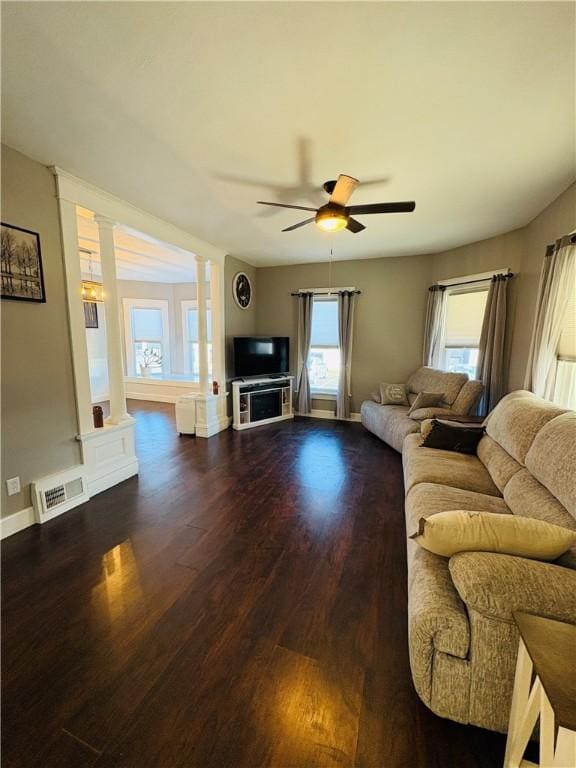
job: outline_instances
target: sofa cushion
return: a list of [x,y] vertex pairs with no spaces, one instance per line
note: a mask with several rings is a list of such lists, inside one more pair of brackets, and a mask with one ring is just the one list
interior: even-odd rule
[[449,560],[449,569],[458,594],[468,607],[484,615],[512,623],[514,611],[522,611],[576,624],[576,573],[557,565],[509,555],[484,552],[468,552],[455,555]]
[[526,456],[536,436],[542,427],[556,417],[566,412],[566,410],[539,398],[529,392],[523,391],[518,391],[507,395],[500,401],[485,421],[487,434],[503,447],[510,455],[520,463],[524,464]]
[[563,505],[541,484],[531,474],[527,469],[523,468],[520,472],[516,473],[505,487],[503,495],[506,502],[512,513],[517,515],[535,518],[563,526],[572,530],[576,530],[576,522]]
[[400,405],[409,406],[407,395],[406,384],[394,384],[383,382],[379,384],[380,402],[383,405]]
[[454,424],[436,419],[432,419],[430,428],[426,433],[421,430],[424,447],[440,449],[472,455],[476,455],[477,446],[484,433],[484,428],[481,426],[469,426],[458,424]]
[[454,413],[461,415],[467,415],[473,413],[482,395],[484,387],[481,381],[475,380],[469,380],[465,382],[452,405]]
[[409,534],[417,530],[419,520],[444,511],[457,509],[464,510],[491,512],[505,514],[510,512],[505,502],[502,498],[435,483],[421,483],[414,486],[407,495],[405,505],[406,527]]
[[409,392],[416,393],[424,392],[441,393],[444,395],[444,401],[449,405],[453,404],[463,386],[468,379],[467,374],[459,373],[446,372],[427,367],[421,367],[410,376],[407,383]]
[[495,496],[500,495],[487,470],[476,456],[451,452],[439,449],[421,447],[421,434],[410,434],[405,438],[403,452],[405,491],[409,492],[412,487],[419,483],[437,483]]
[[407,416],[408,406],[383,406],[371,401],[364,401],[361,407],[361,423],[369,430],[400,453],[405,436],[413,432],[419,431],[421,425]]
[[477,452],[478,457],[487,469],[496,485],[502,493],[504,488],[513,475],[522,469],[522,465],[513,458],[495,441],[487,435],[484,435],[478,445]]
[[576,412],[570,411],[549,421],[539,432],[526,456],[525,463],[530,473],[556,497],[574,518],[576,518]]
[[441,556],[450,557],[461,552],[480,551],[502,553],[545,561],[554,561],[576,544],[576,533],[565,528],[540,520],[507,514],[465,510],[448,510],[419,520],[418,530],[409,536],[421,547]]
[[[504,499],[513,514],[535,518],[563,526],[572,530],[576,530],[576,522],[559,501],[524,468],[520,472],[516,473],[506,486],[504,490]],[[574,546],[567,552],[557,561],[567,567],[576,569],[576,546]]]
[[444,397],[443,393],[434,393],[422,391],[417,396],[408,413],[411,415],[419,410],[433,408],[440,408]]

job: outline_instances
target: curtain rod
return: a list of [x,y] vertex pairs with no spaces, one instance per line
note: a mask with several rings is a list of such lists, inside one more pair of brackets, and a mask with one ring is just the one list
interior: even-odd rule
[[293,292],[289,295],[293,296],[312,295],[317,296],[336,295],[340,293],[359,294],[363,293],[359,290],[348,291],[344,290],[337,290],[333,291],[319,292],[309,291],[305,291]]
[[445,290],[448,288],[457,287],[471,284],[475,284],[492,281],[493,277],[498,277],[502,279],[509,279],[515,276],[511,271],[506,273],[495,273],[492,277],[482,278],[462,282],[458,282],[446,284],[439,284],[437,283],[429,287],[429,290]]
[[546,250],[545,256],[549,256],[557,248],[565,246],[569,244],[576,244],[576,232],[572,232],[571,234],[565,235],[558,239],[553,243],[547,245]]

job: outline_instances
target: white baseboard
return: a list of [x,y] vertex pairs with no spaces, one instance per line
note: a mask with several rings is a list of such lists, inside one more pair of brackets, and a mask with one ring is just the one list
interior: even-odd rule
[[36,523],[34,508],[31,506],[5,517],[0,520],[0,538],[4,539]]
[[357,422],[361,422],[361,417],[360,413],[352,413],[348,419],[337,419],[334,411],[330,410],[316,409],[312,409],[310,413],[304,414],[297,413],[297,415],[306,417],[323,419],[334,420]]

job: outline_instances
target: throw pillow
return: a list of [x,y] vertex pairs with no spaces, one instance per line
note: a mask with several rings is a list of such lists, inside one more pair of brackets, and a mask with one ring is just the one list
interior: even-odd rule
[[492,552],[548,561],[555,560],[576,543],[576,532],[538,519],[517,516],[510,514],[458,510],[442,512],[420,520],[418,533],[411,536],[421,547],[438,555],[450,557],[460,552],[475,551]]
[[439,407],[444,400],[444,393],[436,393],[420,392],[412,404],[408,414],[409,416],[415,411],[419,409]]
[[409,402],[407,397],[406,384],[391,384],[382,382],[380,385],[380,400],[382,405],[401,405],[408,406]]
[[472,455],[476,454],[477,447],[480,440],[484,434],[484,426],[474,427],[463,425],[451,424],[432,418],[430,430],[425,434],[421,447],[433,448],[457,452]]

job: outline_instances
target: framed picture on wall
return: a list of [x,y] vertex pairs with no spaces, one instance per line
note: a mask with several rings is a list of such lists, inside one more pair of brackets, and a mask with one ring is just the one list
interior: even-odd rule
[[1,279],[1,298],[24,301],[46,302],[42,266],[39,234],[35,232],[1,222],[0,245]]
[[98,328],[98,306],[96,302],[84,302],[84,306],[85,328],[96,329]]

